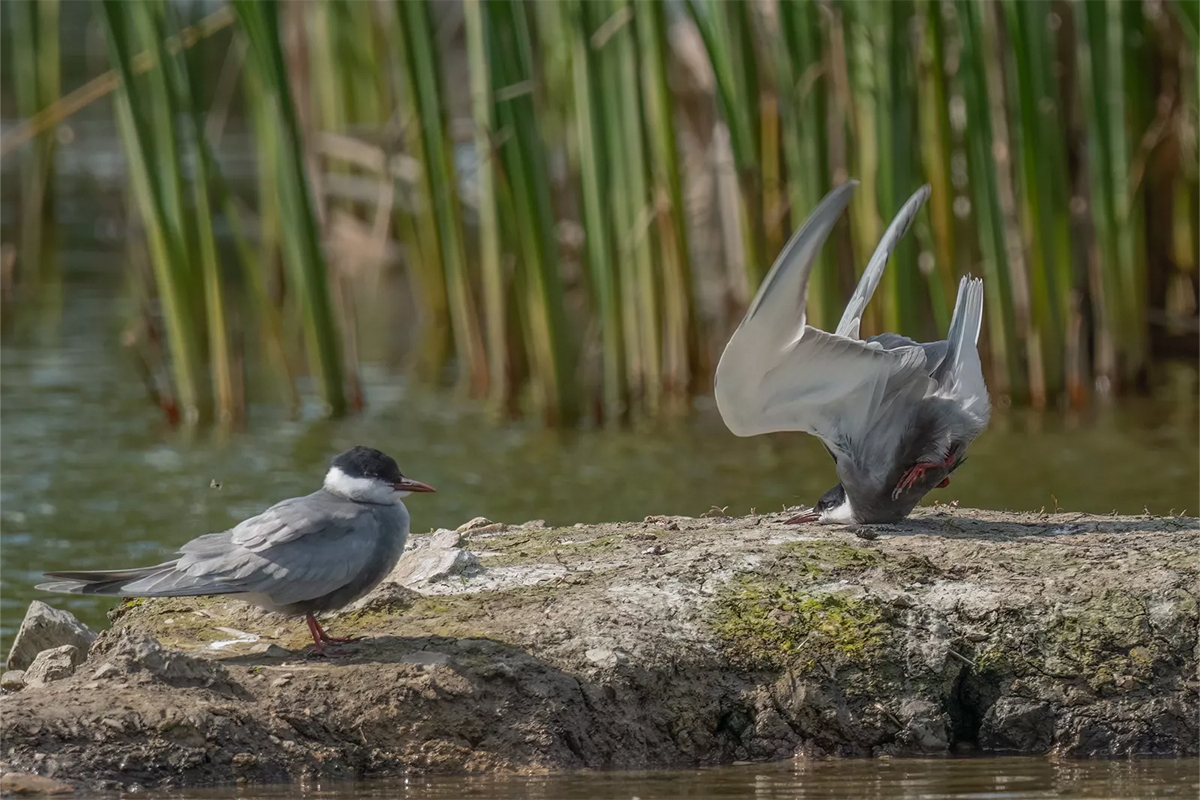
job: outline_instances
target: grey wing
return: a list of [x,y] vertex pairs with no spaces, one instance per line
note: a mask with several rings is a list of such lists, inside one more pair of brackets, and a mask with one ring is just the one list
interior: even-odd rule
[[803,430],[818,436],[833,450],[847,454],[855,448],[855,440],[872,429],[873,424],[886,406],[900,396],[924,396],[935,387],[928,375],[927,357],[922,347],[909,347],[887,350],[875,345],[825,332],[806,326],[799,340],[792,344],[774,368],[765,372],[757,382],[747,387],[746,396],[753,405],[751,432],[756,433],[789,430]]
[[788,242],[763,281],[744,318],[723,351],[715,375],[714,390],[719,410],[727,426],[737,435],[746,436],[763,431],[760,416],[763,410],[762,397],[756,394],[756,388],[766,373],[775,368],[808,328],[804,323],[808,281],[816,256],[851,197],[858,182],[849,180],[826,195],[806,221]]
[[983,281],[978,278],[963,277],[960,281],[956,304],[946,342],[947,350],[944,358],[932,375],[938,386],[937,395],[956,398],[964,409],[970,411],[986,421],[990,413],[990,403],[977,348],[983,312]]
[[193,594],[249,593],[266,595],[278,606],[321,597],[346,585],[369,566],[376,553],[380,537],[379,524],[371,511],[352,504],[322,502],[314,509],[311,496],[285,501],[225,532],[203,536],[184,545],[173,570],[127,586],[131,593],[143,596]]
[[860,325],[865,308],[878,285],[886,265],[897,245],[910,228],[920,209],[931,194],[930,185],[924,185],[907,200],[890,224],[867,265],[835,331],[839,335],[851,338],[858,338]]
[[804,324],[808,281],[816,256],[841,214],[848,204],[858,184],[854,179],[840,185],[826,195],[805,222],[784,247],[761,284],[738,330],[731,340],[731,344],[744,329],[759,337],[779,342],[795,338]]

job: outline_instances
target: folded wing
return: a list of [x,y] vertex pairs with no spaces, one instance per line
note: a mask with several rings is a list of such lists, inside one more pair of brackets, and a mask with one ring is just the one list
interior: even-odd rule
[[298,498],[283,502],[225,532],[201,536],[182,546],[179,560],[135,570],[46,573],[57,581],[40,585],[40,589],[69,593],[148,597],[160,597],[250,593],[267,595],[278,606],[318,598],[346,585],[371,564],[378,542],[378,527],[371,512],[350,504],[326,508],[315,522]]

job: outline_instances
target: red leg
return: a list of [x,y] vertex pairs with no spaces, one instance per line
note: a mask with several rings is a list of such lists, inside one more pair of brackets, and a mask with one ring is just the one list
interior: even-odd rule
[[313,614],[306,614],[306,620],[315,645],[312,655],[316,657],[338,655],[337,650],[326,651],[324,646],[328,643],[346,643],[357,641],[359,637],[330,637],[320,625]]
[[955,457],[949,454],[943,462],[919,462],[909,469],[902,477],[892,494],[893,499],[898,498],[901,493],[911,487],[930,469],[949,467],[955,463]]

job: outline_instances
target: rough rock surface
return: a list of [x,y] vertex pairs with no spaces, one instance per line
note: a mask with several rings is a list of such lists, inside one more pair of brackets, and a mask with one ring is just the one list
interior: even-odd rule
[[[490,526],[457,534],[449,549],[469,549],[479,561],[475,570],[421,583],[419,594],[388,583],[362,605],[324,620],[334,635],[364,635],[337,660],[305,660],[307,632],[302,621],[270,615],[224,597],[126,602],[74,676],[0,699],[0,730],[8,768],[79,782],[91,788],[394,775],[407,772],[666,767],[816,755],[934,754],[955,751],[1058,753],[1072,757],[1197,754],[1197,590],[1200,532],[1196,519],[981,512],[944,506],[921,510],[904,524],[876,527],[877,539],[865,540],[846,527],[784,526],[782,514],[737,518],[649,518],[644,522],[564,528]],[[229,640],[230,632],[254,632],[258,641]]]
[[26,686],[37,687],[50,682],[67,678],[74,674],[76,666],[84,660],[84,656],[75,645],[63,645],[63,646],[41,651],[23,675],[23,680]]
[[85,654],[98,635],[68,611],[54,608],[41,601],[34,601],[30,605],[14,640],[6,662],[7,669],[24,670],[30,666],[38,654],[45,650],[65,645],[73,645]]
[[65,782],[47,778],[31,773],[20,773],[8,772],[0,777],[0,796],[60,796],[74,793],[74,787],[70,784]]

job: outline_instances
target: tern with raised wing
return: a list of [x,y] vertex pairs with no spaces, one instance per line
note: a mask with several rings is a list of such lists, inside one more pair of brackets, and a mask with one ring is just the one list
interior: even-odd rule
[[819,438],[833,458],[840,483],[824,494],[814,509],[792,517],[788,522],[888,523],[904,519],[929,490],[947,484],[951,473],[963,463],[968,446],[985,429],[991,412],[977,347],[983,311],[982,279],[962,277],[947,339],[924,344],[895,333],[881,333],[861,340],[859,330],[863,312],[891,255],[931,192],[924,186],[904,204],[871,257],[834,333],[806,325],[807,284],[818,253],[851,198],[858,181],[848,181],[829,192],[779,255],[725,349],[716,370],[715,395],[722,418],[734,435],[749,436],[779,431],[805,431]]

